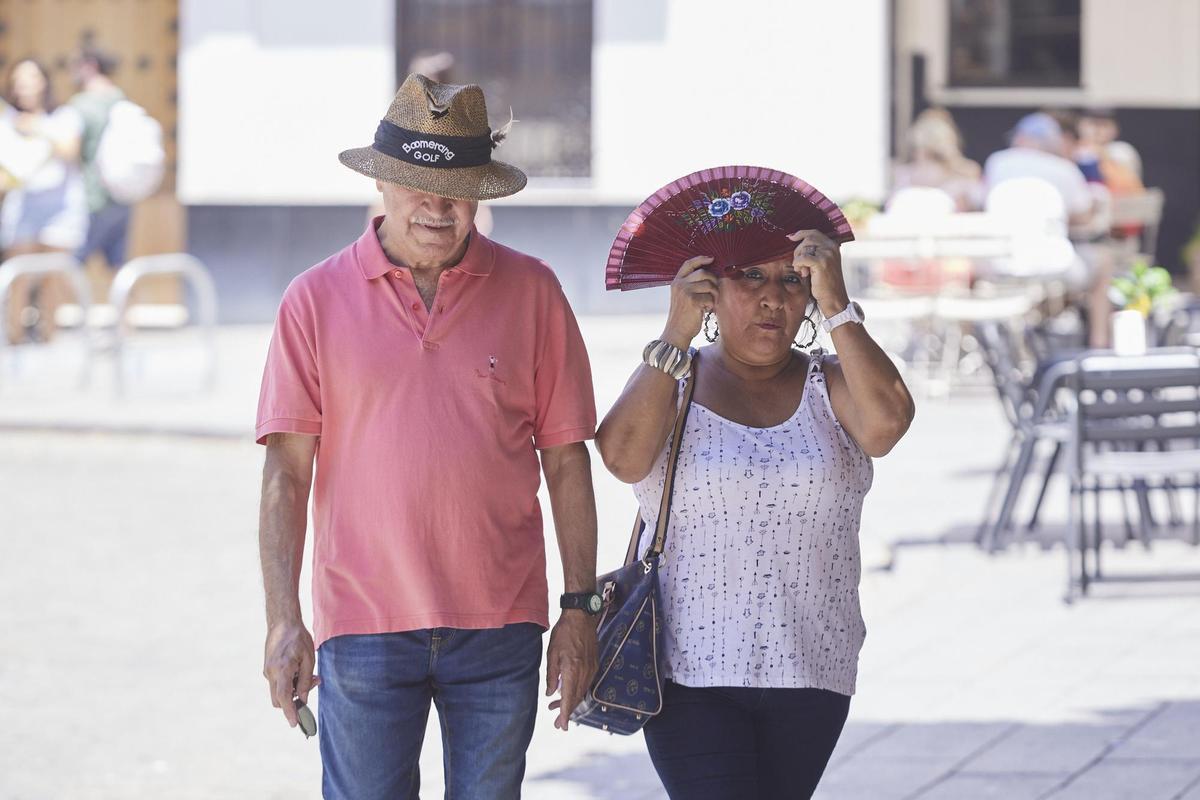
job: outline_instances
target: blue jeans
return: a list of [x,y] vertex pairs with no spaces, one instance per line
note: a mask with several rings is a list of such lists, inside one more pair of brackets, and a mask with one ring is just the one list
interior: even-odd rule
[[131,216],[131,206],[112,203],[90,215],[88,230],[85,242],[75,255],[78,260],[84,262],[93,253],[99,251],[104,255],[109,267],[115,271],[124,265],[126,258],[128,233]]
[[803,688],[688,687],[665,681],[663,710],[646,724],[643,732],[652,761],[671,800],[790,800],[812,797],[848,716],[850,697],[826,690]]
[[318,671],[322,679],[318,699],[320,747],[323,765],[323,797],[337,800],[412,799],[419,798],[419,757],[431,701],[437,707],[443,742],[446,795],[447,800],[503,800],[519,797],[537,706],[543,628],[530,622],[493,629],[472,630],[437,628],[400,633],[337,636],[324,642],[318,651]]

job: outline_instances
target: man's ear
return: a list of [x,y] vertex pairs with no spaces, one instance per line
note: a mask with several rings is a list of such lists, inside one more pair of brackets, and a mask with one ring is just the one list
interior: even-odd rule
[[381,181],[377,179],[375,181],[375,185],[378,192],[382,193],[383,191],[383,186]]

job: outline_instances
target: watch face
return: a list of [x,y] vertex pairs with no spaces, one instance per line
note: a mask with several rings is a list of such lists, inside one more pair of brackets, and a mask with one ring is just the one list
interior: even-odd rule
[[591,613],[595,614],[601,610],[603,603],[602,598],[596,594],[592,594],[587,601],[587,610]]

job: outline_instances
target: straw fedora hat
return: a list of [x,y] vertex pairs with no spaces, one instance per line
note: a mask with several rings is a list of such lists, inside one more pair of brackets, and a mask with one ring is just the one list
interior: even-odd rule
[[406,78],[376,132],[374,143],[370,146],[346,150],[338,156],[342,164],[366,176],[447,198],[474,200],[487,200],[515,194],[526,185],[527,176],[515,166],[491,159],[491,152],[507,135],[511,121],[495,133],[490,129],[484,95],[479,85],[451,85],[438,83],[420,74],[413,74]]

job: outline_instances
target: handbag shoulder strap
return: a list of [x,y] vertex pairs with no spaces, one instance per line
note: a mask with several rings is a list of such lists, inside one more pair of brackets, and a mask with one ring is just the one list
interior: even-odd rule
[[654,540],[646,555],[647,558],[661,554],[664,550],[677,466],[685,426],[695,388],[698,360],[698,352],[693,352],[691,371],[686,381],[682,403],[678,411],[672,435],[672,444],[668,459]]
[[636,556],[637,548],[641,533],[645,526],[640,510],[635,514],[635,520],[631,537],[623,564],[626,565],[632,563]]
[[[664,546],[667,521],[669,513],[676,466],[680,450],[683,430],[685,425],[695,385],[696,364],[698,360],[698,353],[693,350],[692,368],[684,386],[682,402],[678,410],[672,434],[672,442],[668,460],[662,500],[660,506],[656,535],[651,549],[647,551],[646,557],[661,554]],[[627,548],[624,564],[628,565],[636,558],[638,541],[646,525],[639,510],[636,515],[630,542]]]

